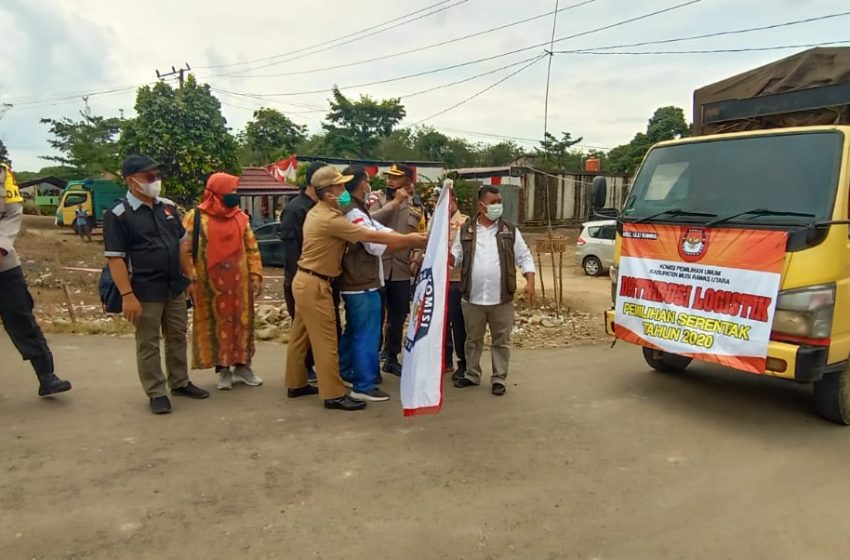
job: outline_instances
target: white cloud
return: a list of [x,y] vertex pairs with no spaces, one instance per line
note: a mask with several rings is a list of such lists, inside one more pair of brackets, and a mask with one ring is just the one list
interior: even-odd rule
[[[126,0],[7,0],[0,9],[4,22],[3,49],[13,49],[13,55],[0,56],[0,100],[46,94],[91,91],[152,81],[155,70],[190,62],[200,78],[216,86],[253,94],[329,89],[334,84],[347,85],[379,80],[453,64],[547,41],[552,30],[550,17],[473,39],[393,59],[322,72],[267,78],[253,76],[294,72],[352,62],[460,36],[552,10],[552,0],[470,0],[440,14],[383,32],[359,32],[357,42],[313,55],[301,53],[284,62],[237,77],[219,75],[242,68],[208,69],[201,68],[292,52],[427,6],[429,0],[280,2],[269,0],[222,1]],[[659,105],[679,105],[690,115],[693,89],[791,53],[781,52],[647,57],[560,55],[553,63],[549,129],[570,131],[592,145],[613,146],[630,140]],[[557,44],[558,49],[594,47],[757,26],[846,10],[841,0],[797,2],[706,0],[681,10]],[[478,98],[428,123],[437,126],[536,139],[543,131],[544,61]],[[37,169],[46,163],[36,157],[49,151],[40,117],[72,116],[82,108],[82,100],[73,99],[53,105],[28,106],[21,102],[0,121],[0,136],[9,148],[17,169]],[[742,47],[804,43],[846,38],[847,18],[770,31],[667,45],[665,49]],[[560,14],[556,36],[562,37],[677,4],[676,0],[598,0],[592,4]],[[536,54],[536,50],[484,63],[407,80],[345,92],[380,97],[396,96],[465,78]],[[495,82],[507,71],[409,99],[406,103],[410,123],[439,111]],[[242,97],[221,96],[230,126],[239,129],[262,102]],[[94,113],[117,116],[119,108],[131,114],[135,93],[128,91],[89,99]],[[284,98],[280,101],[326,106],[327,93]],[[318,130],[323,114],[291,112],[289,116]],[[286,112],[305,110],[281,103],[272,104]]]

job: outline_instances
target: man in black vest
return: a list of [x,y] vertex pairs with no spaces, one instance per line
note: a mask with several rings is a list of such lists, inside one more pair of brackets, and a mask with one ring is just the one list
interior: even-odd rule
[[477,215],[463,225],[453,244],[451,252],[452,266],[461,268],[462,309],[467,332],[466,349],[467,370],[464,376],[454,380],[455,387],[462,388],[480,385],[482,373],[480,364],[485,331],[489,325],[492,341],[492,394],[498,396],[505,395],[510,353],[510,340],[514,319],[514,295],[517,287],[516,268],[520,268],[526,279],[525,291],[530,305],[535,299],[535,269],[532,255],[519,230],[501,219],[503,209],[501,194],[495,186],[485,186],[479,189]]
[[[130,155],[123,161],[122,174],[128,189],[126,197],[104,214],[104,245],[111,275],[122,298],[123,315],[135,325],[137,368],[141,384],[149,398],[151,411],[155,414],[171,413],[171,402],[167,395],[169,387],[172,395],[204,400],[210,393],[195,386],[189,379],[187,355],[187,288],[195,280],[191,262],[184,268],[181,263],[180,242],[186,235],[175,203],[161,196],[160,164],[145,155]],[[166,375],[162,371],[160,338],[165,338]]]

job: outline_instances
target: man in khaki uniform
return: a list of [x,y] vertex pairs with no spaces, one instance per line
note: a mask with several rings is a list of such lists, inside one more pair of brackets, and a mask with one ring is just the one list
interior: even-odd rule
[[[319,199],[317,205],[308,213],[303,230],[304,242],[297,273],[292,284],[296,310],[287,353],[286,380],[289,398],[318,394],[323,401],[325,408],[354,411],[365,408],[367,403],[349,398],[339,372],[338,344],[331,282],[342,273],[341,262],[347,243],[370,242],[384,244],[391,250],[407,250],[415,247],[422,248],[426,245],[426,236],[416,233],[404,235],[393,232],[373,231],[348,221],[342,211],[351,205],[351,195],[343,186],[354,177],[341,175],[333,166],[327,166],[316,171],[311,180]],[[318,388],[308,384],[304,361],[310,346],[316,359]]]
[[[383,348],[384,372],[400,376],[402,369],[398,360],[405,321],[409,311],[411,296],[412,261],[414,258],[408,250],[384,253],[383,262],[386,281],[383,302],[386,329]],[[372,218],[399,233],[404,234],[415,232],[424,233],[428,228],[423,206],[417,206],[414,200],[414,170],[410,165],[394,164],[386,174],[388,183],[387,197],[389,201],[381,209],[372,211]]]

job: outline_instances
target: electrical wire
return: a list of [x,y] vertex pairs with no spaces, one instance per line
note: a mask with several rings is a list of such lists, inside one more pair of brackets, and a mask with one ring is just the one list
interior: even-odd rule
[[552,11],[551,11],[474,33],[435,43],[415,48],[352,62],[317,68],[280,73],[269,75],[255,75],[243,76],[253,78],[283,77],[308,74],[345,68],[382,61],[439,47],[481,36],[540,19],[562,12],[578,8],[593,3],[599,0],[586,0]]
[[815,22],[842,17],[850,15],[850,11],[841,12],[797,20],[763,26],[715,32],[704,34],[641,42],[627,44],[611,45],[608,46],[564,51],[554,51],[558,54],[576,54],[583,51],[597,51],[655,45],[709,38],[770,30]]
[[[549,45],[550,41],[486,57],[429,70],[414,73],[392,78],[357,84],[336,87],[340,90],[354,89],[390,83],[437,73],[480,63],[543,47]],[[649,18],[689,6],[704,1],[702,0],[690,0],[672,6],[620,21],[604,26],[556,39],[555,43],[595,33]],[[311,95],[327,93],[328,89],[324,89],[296,92],[288,92],[255,94],[260,97],[282,97],[302,95]]]
[[252,60],[221,64],[204,66],[197,66],[196,69],[210,69],[225,68],[242,65],[254,64],[259,62],[263,62],[296,54],[316,48],[325,46],[335,42],[349,38],[354,36],[358,36],[391,23],[396,24],[401,20],[450,2],[453,0],[442,0],[442,1],[429,5],[417,10],[398,17],[393,18],[369,27],[319,43],[284,53],[264,57]]
[[822,43],[816,43],[792,45],[783,45],[764,47],[736,48],[728,49],[681,50],[679,51],[589,51],[585,50],[567,54],[584,55],[626,55],[630,56],[643,55],[675,55],[698,54],[712,54],[731,53],[754,52],[821,47],[848,44],[850,40],[841,40]]
[[510,73],[494,83],[453,105],[429,116],[417,121],[412,125],[418,125],[426,121],[442,115],[469,102],[525,70],[529,68],[539,61],[543,59],[546,55],[540,55],[524,66]]
[[399,22],[394,22],[393,26],[378,30],[369,35],[361,34],[357,36],[340,43],[329,45],[314,51],[303,54],[290,58],[269,63],[249,69],[242,69],[231,72],[202,77],[205,79],[212,77],[228,77],[226,76],[241,77],[244,72],[258,70],[304,58],[369,38],[373,38],[377,35],[391,30],[396,28],[402,24],[406,25],[450,9],[470,1],[468,0],[459,0],[454,3],[405,21]]

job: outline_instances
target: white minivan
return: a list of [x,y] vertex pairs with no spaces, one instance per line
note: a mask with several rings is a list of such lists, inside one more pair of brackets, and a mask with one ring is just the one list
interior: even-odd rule
[[583,224],[581,233],[576,242],[576,256],[577,264],[582,267],[585,273],[590,276],[600,276],[613,265],[614,248],[616,233],[616,220],[604,220],[588,222]]

